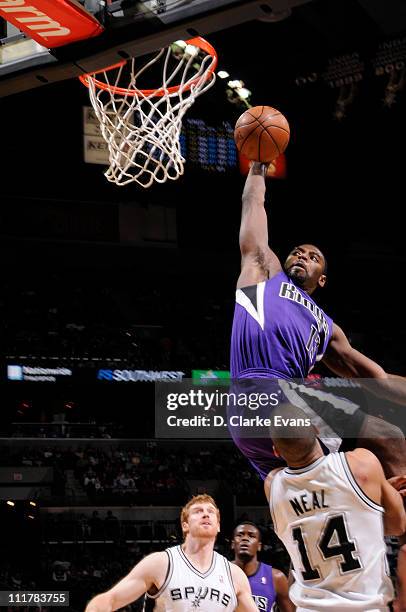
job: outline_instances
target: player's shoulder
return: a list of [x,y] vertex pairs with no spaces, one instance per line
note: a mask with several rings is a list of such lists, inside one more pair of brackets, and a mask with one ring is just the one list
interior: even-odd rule
[[245,582],[247,579],[247,577],[243,570],[235,563],[231,562],[229,562],[229,564],[233,581],[236,581],[239,585],[243,581]]
[[269,567],[272,571],[272,575],[274,580],[277,579],[281,579],[286,578],[285,574],[279,569],[273,567],[269,565],[266,567]]
[[379,460],[373,452],[365,448],[357,448],[352,451],[348,451],[344,454],[346,458],[349,463],[353,462],[362,463],[368,466],[375,467],[380,464]]
[[[272,567],[272,579],[275,586],[281,585],[286,581],[288,580],[282,570],[278,570],[276,567]],[[270,565],[267,567],[271,567]]]
[[277,280],[287,281],[291,282],[291,280],[288,276],[283,268],[281,268],[281,269],[277,271],[271,276],[269,276],[269,280],[274,280],[279,281]]
[[277,578],[280,572],[281,571],[275,568],[271,565],[263,562],[262,560],[260,563],[259,569],[263,572],[267,572],[271,573],[273,578],[276,576]]
[[287,577],[284,572],[276,568],[272,568],[272,575],[273,583],[277,596],[284,593],[288,594],[288,581]]
[[164,551],[157,552],[154,552],[146,556],[138,563],[134,567],[130,575],[142,576],[148,584],[153,585],[162,584],[169,568],[170,560],[168,554]]
[[162,550],[164,551],[153,552],[143,558],[142,562],[145,565],[159,569],[164,566],[166,567],[168,563],[169,556],[167,550]]
[[223,563],[229,564],[229,565],[233,563],[233,562],[229,560],[226,556],[216,551],[213,551],[213,553],[217,559],[221,559],[225,562]]
[[383,476],[383,472],[381,464],[379,460],[374,453],[367,449],[363,448],[359,448],[345,453],[345,457],[349,467],[353,475],[361,486],[367,481],[377,481],[381,480]]

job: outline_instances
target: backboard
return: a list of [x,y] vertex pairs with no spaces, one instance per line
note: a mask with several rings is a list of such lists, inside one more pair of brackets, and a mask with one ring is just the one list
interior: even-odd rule
[[[53,82],[70,78],[108,66],[124,58],[148,54],[179,39],[187,39],[198,35],[202,36],[249,21],[291,11],[293,7],[309,2],[309,0],[81,0],[28,0],[0,0],[0,96],[6,96]],[[70,11],[76,22],[64,22],[65,10]],[[74,36],[78,21],[88,26]]]

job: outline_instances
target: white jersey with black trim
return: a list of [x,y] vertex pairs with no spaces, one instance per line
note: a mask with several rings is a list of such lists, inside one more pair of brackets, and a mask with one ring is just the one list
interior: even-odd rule
[[271,483],[270,496],[270,507],[276,533],[287,549],[293,564],[295,581],[290,590],[290,597],[299,612],[320,612],[328,609],[336,612],[345,610],[368,612],[388,610],[387,604],[393,597],[393,588],[388,572],[383,526],[383,508],[368,498],[355,481],[344,453],[332,453],[318,459],[310,465],[299,469],[285,468],[276,473]]
[[183,551],[181,546],[177,546],[166,549],[169,561],[167,574],[164,583],[156,594],[152,595],[146,593],[148,597],[156,600],[154,610],[169,612],[192,612],[196,610],[200,612],[232,612],[237,606],[237,599],[232,579],[229,561],[223,556],[213,551],[212,561],[208,570],[203,573],[194,567]]

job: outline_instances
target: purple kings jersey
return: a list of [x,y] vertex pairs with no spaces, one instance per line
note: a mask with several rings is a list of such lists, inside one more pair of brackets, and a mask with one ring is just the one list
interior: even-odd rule
[[259,611],[269,612],[273,609],[276,598],[275,588],[273,583],[272,568],[271,566],[261,562],[258,567],[256,573],[248,577],[254,601]]
[[281,271],[271,279],[252,286],[237,289],[231,343],[231,378],[306,378],[317,360],[322,358],[331,337],[333,322],[316,304],[308,294],[295,285],[285,272]]

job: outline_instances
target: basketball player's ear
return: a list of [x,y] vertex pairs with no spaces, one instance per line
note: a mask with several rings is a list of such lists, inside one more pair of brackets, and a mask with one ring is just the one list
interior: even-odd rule
[[257,551],[261,551],[262,549],[262,543],[261,540],[258,544],[258,546]]
[[274,444],[273,447],[273,452],[276,457],[281,457],[281,456],[275,446]]
[[182,530],[184,537],[189,531],[189,526],[187,522],[183,522],[182,525]]
[[318,282],[318,284],[320,288],[324,287],[327,281],[327,278],[325,274],[323,274],[319,277]]

